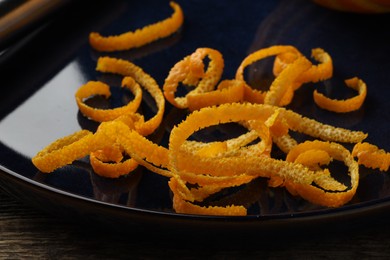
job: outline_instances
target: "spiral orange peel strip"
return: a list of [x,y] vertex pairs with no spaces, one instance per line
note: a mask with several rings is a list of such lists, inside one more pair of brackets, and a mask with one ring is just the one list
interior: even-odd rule
[[138,83],[137,83],[130,77],[125,77],[122,82],[122,86],[128,88],[133,93],[135,97],[133,101],[129,102],[125,106],[117,108],[109,109],[99,109],[89,106],[83,102],[83,100],[92,96],[97,95],[102,95],[108,98],[111,94],[109,88],[109,86],[102,82],[96,81],[91,81],[84,85],[80,87],[77,91],[75,95],[77,104],[82,114],[91,119],[98,122],[109,121],[113,120],[119,116],[131,113],[135,113],[139,107],[142,99],[142,91]]
[[372,144],[366,143],[368,142],[365,142],[361,143],[357,143],[354,147],[352,153],[352,155],[358,158],[358,163],[363,165],[369,168],[378,169],[382,171],[388,171],[390,166],[390,153],[382,149],[380,149],[376,146]]
[[129,173],[138,167],[138,163],[132,158],[127,159],[122,162],[122,153],[121,149],[117,146],[112,146],[103,148],[105,149],[95,151],[90,153],[90,163],[95,173],[101,176],[109,178],[117,178],[121,176]]
[[[294,84],[295,91],[302,83],[323,81],[332,77],[333,73],[333,62],[331,56],[321,48],[312,49],[311,55],[313,59],[320,63],[316,65],[313,64],[308,70],[303,73],[299,75],[297,81],[301,84]],[[293,53],[282,53],[277,55],[275,59],[273,69],[274,75],[279,75],[287,66],[295,61],[296,57]]]
[[314,91],[313,96],[315,103],[320,107],[327,110],[340,113],[344,113],[354,111],[359,109],[363,104],[367,94],[367,87],[365,83],[360,79],[355,77],[344,81],[347,86],[358,91],[358,95],[354,97],[347,99],[343,100],[339,100],[331,99],[318,92],[317,90]]
[[[208,104],[200,101],[204,95],[200,95],[203,93],[207,93],[214,90],[221,78],[224,66],[222,55],[219,51],[209,48],[197,48],[193,54],[187,56],[173,66],[165,80],[163,88],[165,99],[176,107],[183,109],[188,107],[190,105],[192,110],[197,109]],[[227,91],[220,95],[220,90],[206,96],[207,99],[213,98],[215,103],[219,101],[215,100],[219,95],[221,99],[225,99],[229,96],[223,94],[230,94],[230,99],[238,100],[240,97],[235,98],[231,93]],[[193,87],[195,88],[190,91],[183,97],[177,97],[176,93],[180,83]],[[210,60],[207,68],[204,72],[204,58],[207,56]],[[237,87],[232,90],[237,95]],[[190,100],[191,104],[187,101],[189,96],[191,96]],[[218,103],[221,103],[226,100],[222,100]],[[242,91],[238,87],[238,92]]]
[[65,137],[59,139],[55,141],[43,149],[35,155],[32,159],[33,164],[42,172],[51,172],[58,168],[71,163],[76,160],[84,157],[91,152],[105,147],[108,143],[105,139],[99,138],[99,136],[87,130],[81,130]]
[[244,82],[236,80],[223,80],[218,86],[216,90],[211,91],[203,93],[194,94],[190,94],[186,96],[188,105],[188,109],[191,111],[198,110],[204,107],[229,103],[242,102],[244,95]]
[[242,206],[237,206],[233,205],[225,207],[213,206],[205,207],[196,205],[185,200],[179,195],[178,188],[178,184],[175,178],[171,178],[169,182],[169,186],[171,190],[172,190],[174,194],[173,199],[173,207],[177,213],[191,214],[200,215],[213,215],[222,216],[220,215],[229,216],[243,216],[247,215],[247,209]]
[[[265,95],[264,99],[264,103],[272,105],[284,106],[290,103],[292,99],[294,86],[293,86],[292,82],[296,82],[299,76],[310,68],[311,64],[305,57],[298,57],[291,65],[287,66],[275,79],[272,83],[269,90]],[[289,94],[286,97],[285,94]]]
[[183,11],[178,3],[171,1],[170,4],[174,11],[171,17],[153,24],[148,25],[135,31],[131,31],[118,35],[105,37],[96,32],[90,33],[89,38],[90,45],[95,49],[99,51],[111,52],[112,51],[121,51],[139,47],[150,43],[159,39],[167,37],[179,30],[183,23],[184,19]]
[[[299,155],[303,149],[303,151],[310,149],[318,149],[326,152],[334,159],[342,161],[348,168],[348,174],[350,177],[351,187],[345,191],[339,192],[333,192],[310,184],[296,183],[289,182],[285,185],[289,185],[289,189],[292,189],[303,198],[315,204],[316,204],[328,207],[338,207],[350,201],[356,192],[359,181],[359,168],[358,164],[348,150],[339,144],[319,141],[307,141],[298,145],[293,149],[291,150],[286,159],[288,161],[295,161],[297,152]],[[301,151],[296,152],[295,149]]]
[[96,69],[101,72],[118,74],[123,76],[127,76],[131,77],[154,98],[157,108],[157,112],[153,117],[146,121],[143,120],[143,115],[142,118],[136,125],[136,130],[140,133],[145,136],[150,134],[155,131],[162,121],[165,108],[165,100],[162,92],[159,86],[155,80],[151,76],[145,72],[138,66],[130,62],[125,60],[108,57],[100,57],[98,60]]
[[[254,63],[268,57],[289,53],[291,60],[295,60],[302,56],[302,55],[295,47],[287,45],[277,45],[269,47],[260,49],[246,56],[237,69],[235,77],[237,80],[241,80],[245,82],[245,90],[244,100],[254,103],[265,103],[266,93],[259,90],[253,89],[250,85],[246,83],[244,77],[244,72],[245,68]],[[288,93],[290,96],[283,99],[287,100],[291,100],[292,91],[288,92],[289,88],[284,84],[281,86],[283,89],[276,92],[280,95],[283,91],[283,93]],[[279,84],[274,82],[274,88],[279,88]],[[275,104],[274,100],[267,102],[270,104]],[[268,99],[272,99],[269,96]],[[275,95],[276,93],[270,94]]]

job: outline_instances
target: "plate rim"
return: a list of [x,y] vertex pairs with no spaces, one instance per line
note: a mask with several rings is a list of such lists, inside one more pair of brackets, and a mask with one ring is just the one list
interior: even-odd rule
[[[172,212],[166,212],[137,208],[96,200],[66,191],[61,190],[36,181],[21,175],[1,165],[0,166],[0,188],[4,188],[1,179],[12,180],[6,184],[8,188],[4,191],[17,199],[22,199],[11,189],[16,189],[16,185],[22,185],[37,195],[47,194],[54,195],[55,198],[67,202],[66,206],[72,203],[85,205],[89,208],[84,210],[90,211],[89,213],[104,211],[110,215],[104,216],[99,216],[104,219],[97,219],[98,223],[114,218],[130,217],[129,220],[139,220],[136,224],[150,224],[157,220],[159,224],[163,224],[158,228],[165,229],[174,226],[193,229],[194,226],[200,230],[206,230],[213,226],[216,230],[223,229],[228,227],[232,230],[238,229],[243,232],[273,231],[277,230],[298,229],[306,226],[309,224],[316,224],[316,229],[320,229],[330,224],[343,225],[353,220],[370,217],[376,217],[378,213],[390,208],[390,197],[356,204],[347,205],[337,208],[324,209],[323,211],[305,212],[277,215],[271,215],[263,216],[259,215],[237,216],[215,216],[203,215],[183,214]],[[48,200],[51,199],[43,195],[43,199]],[[132,229],[135,223],[129,223]],[[40,210],[45,210],[43,204]],[[36,194],[38,189],[40,194]],[[55,212],[53,215],[58,216]]]

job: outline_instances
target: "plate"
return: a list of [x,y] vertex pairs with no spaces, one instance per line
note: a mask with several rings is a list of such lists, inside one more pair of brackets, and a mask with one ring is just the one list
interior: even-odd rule
[[[346,219],[377,214],[388,209],[390,200],[390,180],[387,173],[361,168],[361,179],[357,193],[351,202],[342,207],[334,209],[316,206],[290,195],[283,189],[269,189],[263,179],[256,180],[245,188],[254,190],[255,201],[249,208],[247,217],[218,217],[177,214],[172,210],[172,197],[165,178],[149,172],[141,167],[129,176],[113,180],[103,178],[94,174],[86,158],[48,174],[41,173],[31,164],[31,158],[41,149],[56,139],[72,133],[82,128],[94,130],[97,124],[84,118],[79,112],[74,99],[74,92],[89,80],[101,80],[112,86],[116,100],[121,100],[123,95],[116,86],[120,86],[120,77],[96,72],[95,67],[98,56],[108,55],[129,60],[141,67],[162,85],[171,67],[178,61],[199,47],[217,48],[223,55],[225,62],[223,78],[233,78],[236,70],[244,57],[255,50],[273,45],[293,45],[309,57],[312,48],[321,47],[332,56],[334,65],[334,78],[318,84],[307,84],[299,90],[289,108],[306,116],[325,123],[369,133],[368,141],[390,151],[389,89],[390,77],[388,71],[390,61],[388,52],[389,40],[385,35],[389,30],[389,14],[367,15],[337,12],[326,9],[304,0],[280,1],[204,1],[200,0],[176,1],[182,6],[186,19],[181,30],[173,36],[137,49],[111,53],[98,53],[88,45],[88,32],[96,31],[109,35],[136,29],[169,16],[172,12],[167,1],[145,0],[141,1],[101,1],[74,3],[53,21],[42,27],[24,41],[0,55],[0,69],[2,76],[2,94],[0,98],[0,186],[9,193],[28,203],[62,216],[76,216],[81,219],[102,221],[114,227],[146,228],[159,229],[178,227],[194,230],[251,230],[285,228],[313,223],[344,223]],[[312,88],[317,87],[329,95],[351,95],[343,85],[343,80],[355,76],[363,79],[368,84],[368,96],[363,107],[359,111],[343,114],[336,114],[319,109],[312,101]],[[165,124],[150,137],[155,142],[166,145],[170,129],[186,112],[167,106]],[[271,61],[265,60],[251,66],[247,73],[248,81],[253,82],[260,78],[268,79]],[[234,127],[227,126],[198,134],[196,138],[207,140],[212,136],[223,137],[227,132],[236,131]],[[153,106],[144,101],[142,108],[146,116],[153,113]],[[72,12],[72,19],[64,20]]]

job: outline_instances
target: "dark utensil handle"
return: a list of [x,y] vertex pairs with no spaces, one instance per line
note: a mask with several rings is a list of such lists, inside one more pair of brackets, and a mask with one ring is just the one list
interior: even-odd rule
[[[29,0],[27,1],[19,1],[17,6],[9,4],[7,5],[7,1],[3,3],[3,6],[0,6],[6,12],[0,16],[0,51],[8,47],[37,27],[45,22],[52,15],[63,6],[71,0]],[[6,6],[10,10],[7,10]]]

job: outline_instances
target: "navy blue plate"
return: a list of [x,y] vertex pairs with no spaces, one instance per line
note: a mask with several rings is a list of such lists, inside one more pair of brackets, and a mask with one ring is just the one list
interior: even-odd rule
[[[0,56],[1,85],[0,112],[0,186],[11,194],[27,202],[57,214],[75,216],[102,221],[117,226],[162,228],[175,226],[197,228],[253,230],[293,226],[311,223],[339,222],[348,217],[373,215],[388,209],[390,198],[390,181],[387,173],[361,168],[361,181],[356,195],[347,205],[334,209],[320,207],[290,195],[283,189],[269,189],[263,179],[256,180],[242,189],[247,195],[242,203],[248,205],[249,213],[247,217],[222,217],[196,216],[177,214],[172,209],[172,197],[165,178],[149,172],[141,167],[130,175],[114,180],[105,179],[94,174],[86,158],[49,174],[40,173],[31,163],[31,157],[54,140],[83,128],[94,130],[98,125],[86,119],[79,113],[73,94],[83,84],[90,80],[101,80],[113,86],[114,100],[122,100],[122,94],[119,90],[120,76],[102,74],[95,71],[96,60],[100,56],[109,55],[129,60],[141,67],[162,85],[171,67],[178,61],[199,47],[209,47],[217,49],[223,54],[225,61],[224,79],[233,78],[237,68],[244,57],[255,50],[273,45],[294,45],[308,57],[312,48],[321,47],[333,57],[335,71],[333,79],[317,84],[307,84],[299,90],[289,108],[321,122],[369,133],[368,141],[390,151],[389,132],[389,108],[390,58],[388,53],[390,24],[388,14],[366,15],[336,12],[326,9],[304,0],[256,1],[203,1],[199,0],[177,1],[182,7],[185,14],[184,26],[179,32],[172,36],[138,49],[112,53],[98,53],[88,45],[88,32],[97,31],[105,35],[116,34],[138,28],[169,16],[172,11],[167,1],[145,0],[141,1],[99,1],[75,3],[55,19],[26,40]],[[337,114],[321,110],[313,103],[312,92],[315,87],[330,96],[338,98],[355,94],[346,90],[343,80],[357,75],[368,84],[368,95],[364,106],[356,112]],[[164,124],[150,137],[154,141],[165,146],[170,129],[186,112],[167,106]],[[248,69],[246,77],[250,83],[269,78],[271,60],[265,60],[255,64]],[[222,128],[199,133],[197,138],[207,140],[213,136],[222,137],[235,127]],[[142,108],[146,116],[153,114],[154,106],[145,101]]]

